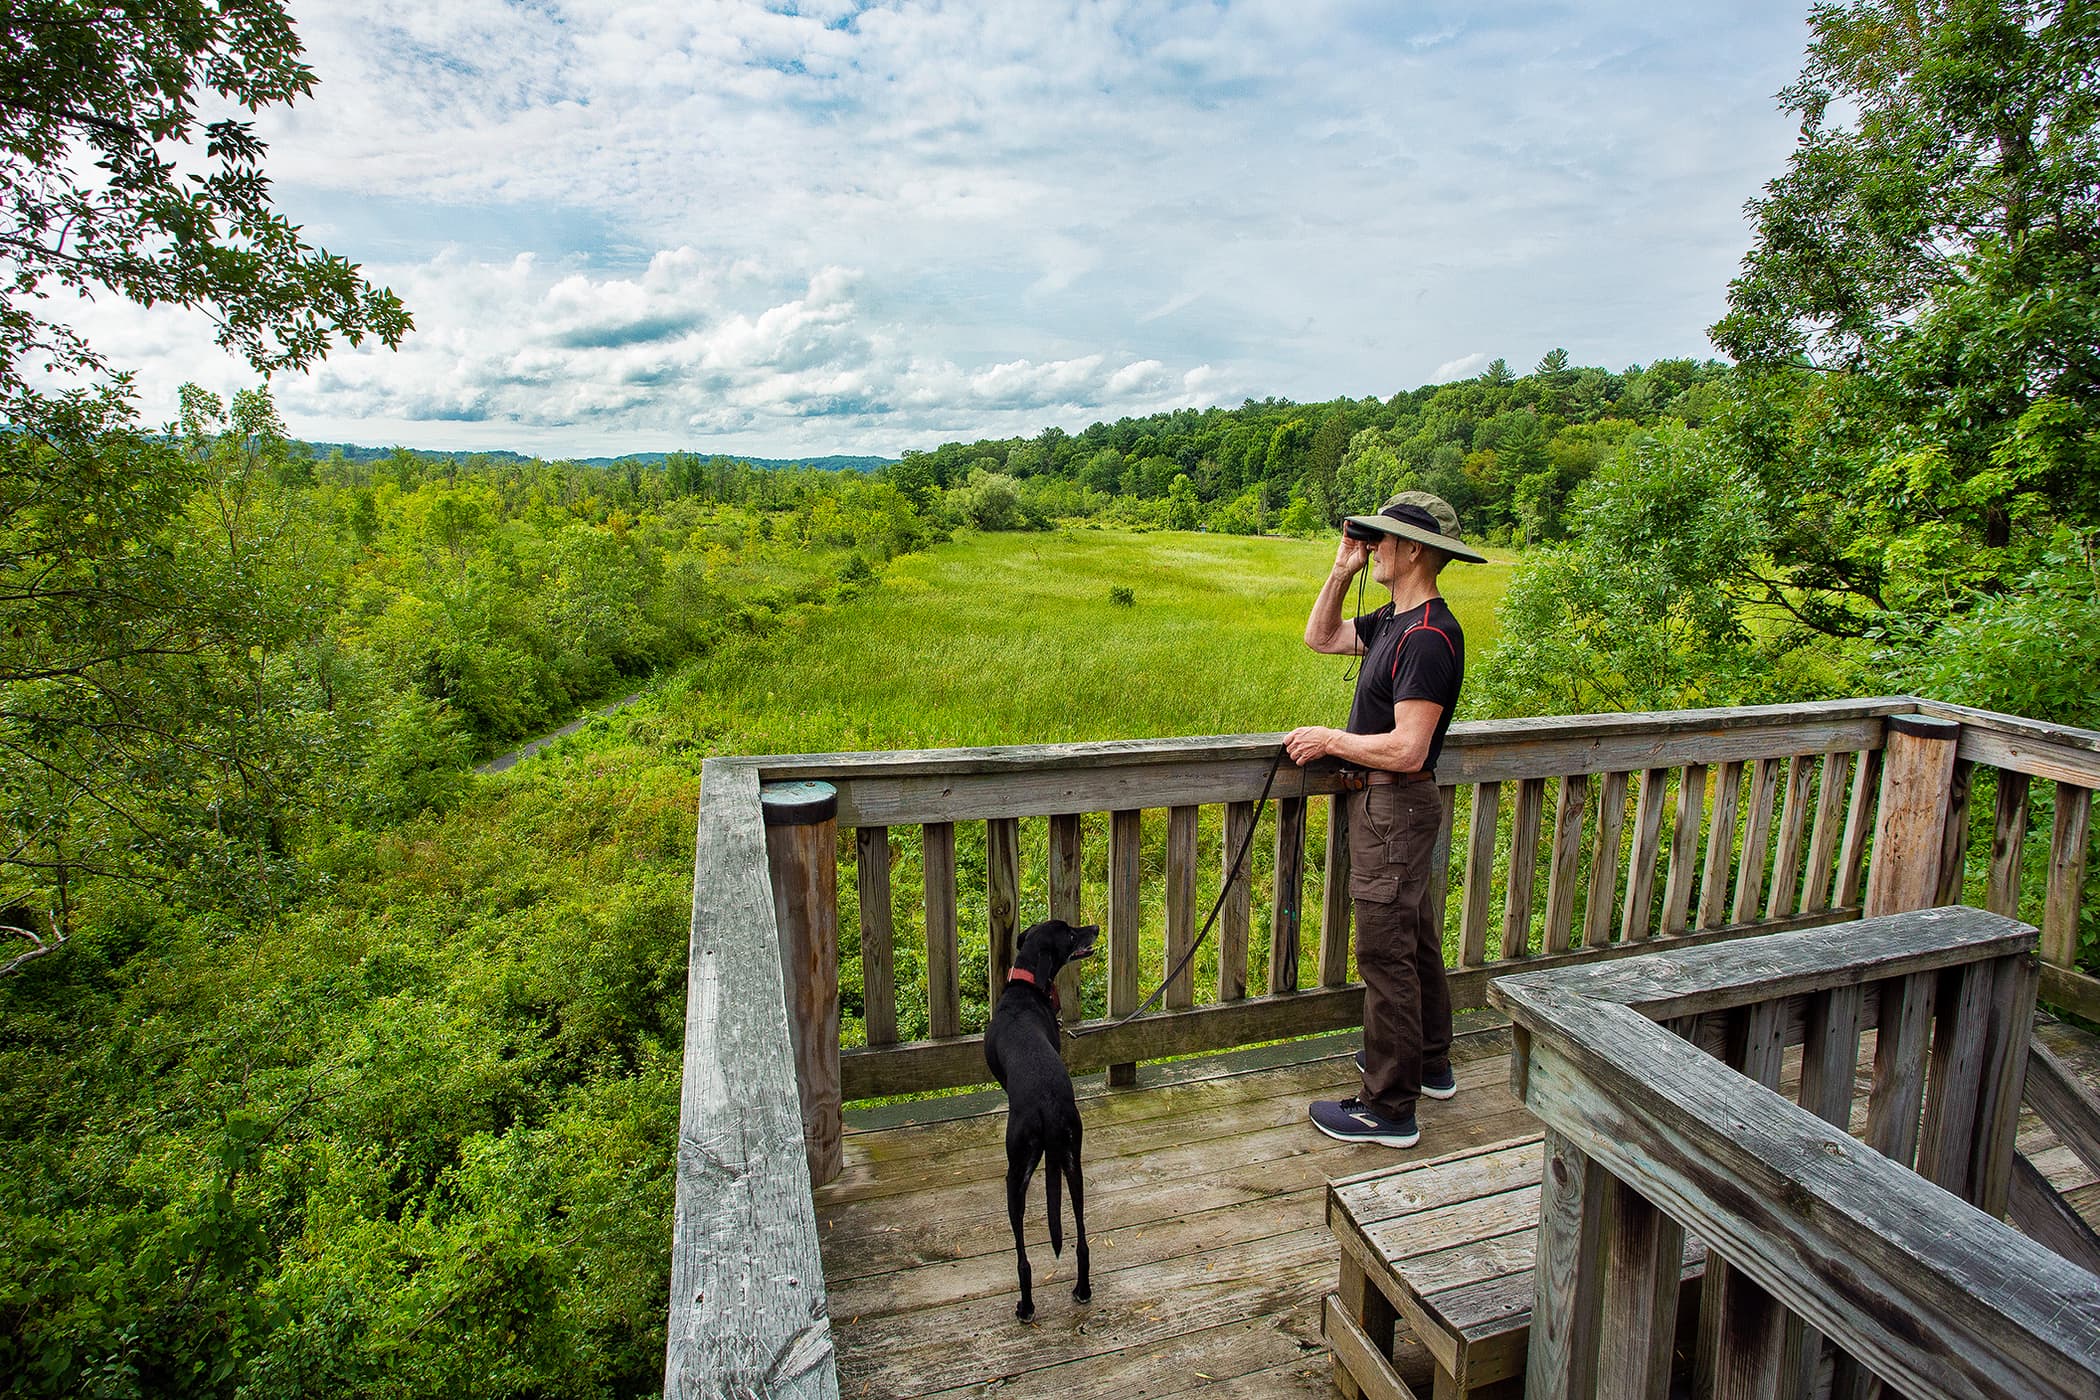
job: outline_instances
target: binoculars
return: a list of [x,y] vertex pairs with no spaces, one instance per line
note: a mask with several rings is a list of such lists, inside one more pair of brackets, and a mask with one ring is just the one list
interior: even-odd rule
[[1352,519],[1344,519],[1343,532],[1347,538],[1364,543],[1374,545],[1383,538],[1384,533],[1371,527],[1360,524]]

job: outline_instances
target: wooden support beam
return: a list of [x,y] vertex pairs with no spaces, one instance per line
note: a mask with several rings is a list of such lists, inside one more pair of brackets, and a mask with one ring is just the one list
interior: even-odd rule
[[1919,716],[1896,716],[1889,718],[1872,863],[1864,901],[1868,917],[1933,906],[1939,886],[1941,856],[1960,725]]
[[891,899],[890,858],[887,827],[863,827],[856,830],[856,877],[860,915],[863,1009],[866,1043],[872,1046],[894,1044],[898,1039],[894,977],[894,926]]

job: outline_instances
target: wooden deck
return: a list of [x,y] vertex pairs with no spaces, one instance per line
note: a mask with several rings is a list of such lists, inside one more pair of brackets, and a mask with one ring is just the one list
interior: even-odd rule
[[[1508,1092],[1508,1031],[1478,1013],[1462,1019],[1455,1057],[1458,1097],[1421,1103],[1422,1143],[1410,1152],[1332,1142],[1306,1122],[1306,1102],[1355,1092],[1354,1036],[1323,1038],[1144,1070],[1138,1088],[1108,1089],[1098,1073],[1078,1081],[1087,1133],[1085,1173],[1094,1301],[1082,1307],[1069,1298],[1073,1261],[1050,1256],[1040,1180],[1031,1189],[1028,1229],[1037,1305],[1034,1323],[1017,1323],[1014,1261],[1004,1205],[1004,1098],[982,1093],[848,1115],[843,1175],[814,1193],[842,1397],[1049,1396],[1077,1400],[1204,1394],[1217,1397],[1335,1396],[1331,1361],[1319,1334],[1320,1301],[1337,1283],[1338,1249],[1323,1220],[1327,1181],[1377,1167],[1515,1139],[1538,1128]],[[2100,1183],[2025,1112],[2020,1146],[2090,1222],[2100,1227]],[[2044,1021],[2035,1033],[2090,1085],[2100,1086],[2100,1041],[2063,1023]],[[1871,1032],[1861,1050],[1871,1070]]]

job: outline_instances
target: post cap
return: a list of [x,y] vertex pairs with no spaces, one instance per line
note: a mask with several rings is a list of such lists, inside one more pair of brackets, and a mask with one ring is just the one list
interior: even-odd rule
[[812,825],[835,819],[837,811],[837,790],[832,783],[813,780],[795,780],[761,785],[761,800],[764,823],[767,827]]

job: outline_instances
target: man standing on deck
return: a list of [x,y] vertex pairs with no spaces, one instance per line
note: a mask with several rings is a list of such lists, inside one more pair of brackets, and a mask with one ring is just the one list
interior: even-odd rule
[[[1357,1058],[1363,1085],[1360,1098],[1311,1104],[1310,1118],[1329,1137],[1407,1149],[1420,1140],[1414,1109],[1419,1095],[1448,1100],[1456,1090],[1450,1059],[1452,1020],[1438,920],[1430,902],[1430,864],[1442,815],[1433,771],[1458,700],[1465,666],[1463,632],[1438,591],[1437,575],[1452,558],[1483,564],[1486,558],[1462,542],[1456,512],[1438,496],[1418,491],[1397,494],[1376,515],[1348,517],[1373,543],[1345,534],[1306,624],[1305,641],[1314,651],[1363,657],[1346,731],[1312,725],[1291,731],[1284,746],[1299,766],[1326,756],[1344,763],[1358,971],[1365,983],[1364,1048]],[[1366,564],[1392,601],[1373,612],[1345,622],[1341,612],[1349,583]]]

